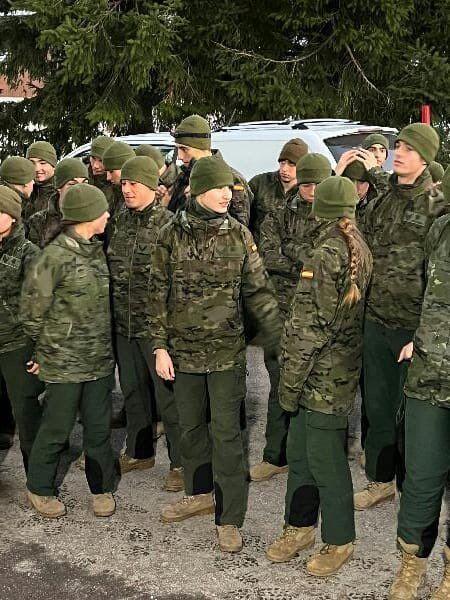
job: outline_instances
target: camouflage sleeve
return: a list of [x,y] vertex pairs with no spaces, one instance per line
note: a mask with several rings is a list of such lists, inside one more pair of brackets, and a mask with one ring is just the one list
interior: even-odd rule
[[385,171],[379,166],[371,168],[367,173],[369,183],[373,186],[378,193],[384,192],[388,188],[390,173]]
[[[282,236],[280,230],[280,222],[276,213],[269,213],[264,220],[261,226],[259,248],[266,268],[270,274],[278,274],[287,277],[293,277],[293,262],[283,252]],[[298,274],[298,268],[294,271]]]
[[435,220],[430,229],[425,239],[424,252],[426,260],[427,262],[430,258],[432,253],[439,243],[439,241],[444,230],[448,225],[450,221],[450,215],[445,215]]
[[317,249],[309,263],[304,265],[291,307],[291,314],[285,325],[281,343],[282,357],[279,390],[279,402],[283,409],[293,412],[298,409],[299,400],[304,386],[313,367],[316,358],[331,337],[331,326],[335,320],[340,304],[339,282],[343,266],[343,248],[340,244],[346,244],[342,239],[337,244],[333,243]]
[[250,216],[250,208],[253,198],[253,194],[246,180],[240,174],[233,170],[234,182],[232,193],[232,197],[230,205],[229,213],[241,223],[246,226],[249,226]]
[[152,342],[152,349],[169,349],[168,340],[168,324],[167,320],[168,306],[168,302],[171,286],[170,254],[171,256],[170,233],[171,231],[170,222],[162,228],[153,252],[152,251],[149,285],[149,301],[150,307],[148,313],[149,327],[149,331]]
[[27,233],[26,237],[35,245],[40,246],[41,232],[42,227],[39,213],[35,213],[28,221],[27,229]]
[[40,248],[34,243],[30,240],[27,244],[25,250],[25,254],[23,266],[24,274],[26,275],[30,269],[32,265],[34,260],[41,254]]

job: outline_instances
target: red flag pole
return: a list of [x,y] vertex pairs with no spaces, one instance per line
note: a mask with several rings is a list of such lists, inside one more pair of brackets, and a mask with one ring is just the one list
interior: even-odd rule
[[427,104],[421,106],[421,122],[426,124],[431,125],[431,106]]

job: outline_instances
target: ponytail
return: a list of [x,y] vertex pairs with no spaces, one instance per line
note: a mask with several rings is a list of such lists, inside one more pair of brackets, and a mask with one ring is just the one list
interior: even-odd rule
[[358,237],[358,230],[353,221],[347,217],[342,217],[337,224],[340,232],[344,238],[348,249],[349,259],[350,285],[345,294],[343,303],[350,307],[358,303],[361,299],[361,292],[357,283],[358,276],[361,265],[361,246]]

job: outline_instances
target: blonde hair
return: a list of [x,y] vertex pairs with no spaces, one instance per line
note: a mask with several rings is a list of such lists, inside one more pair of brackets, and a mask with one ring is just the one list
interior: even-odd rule
[[352,220],[347,217],[342,217],[338,222],[338,227],[347,245],[349,257],[350,285],[346,292],[343,303],[351,307],[361,300],[361,292],[358,286],[357,281],[362,262],[362,247],[360,241],[360,236],[358,228]]

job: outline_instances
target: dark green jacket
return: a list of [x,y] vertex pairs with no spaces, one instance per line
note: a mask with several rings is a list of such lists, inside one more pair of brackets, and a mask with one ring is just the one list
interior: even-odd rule
[[349,253],[345,239],[337,226],[337,222],[320,219],[311,224],[313,231],[308,233],[313,245],[304,256],[304,264],[293,299],[289,318],[286,322],[281,344],[282,350],[282,362],[279,392],[280,404],[285,410],[295,411],[299,405],[321,413],[347,416],[351,412],[359,379],[362,357],[364,299],[371,275],[372,261],[370,251],[358,232],[361,250],[360,267],[357,281],[362,297],[358,303],[351,307],[344,303],[344,298],[350,284]]
[[28,231],[27,238],[42,249],[47,243],[55,237],[61,226],[62,216],[59,209],[59,192],[56,192],[50,197],[47,208],[32,215],[28,222]]
[[187,210],[179,211],[171,222],[162,228],[152,260],[149,298],[151,302],[150,332],[153,338],[153,348],[164,348],[169,350],[176,369],[185,372],[202,373],[225,370],[245,363],[244,313],[248,316],[267,348],[272,349],[279,342],[280,324],[276,299],[267,274],[250,233],[247,228],[228,215],[208,219],[198,211],[198,203],[192,202]]
[[114,363],[112,350],[109,284],[109,272],[101,241],[88,241],[78,236],[69,228],[44,248],[39,258],[34,262],[25,279],[22,294],[20,316],[26,334],[36,343],[35,356],[40,366],[39,379],[51,383],[77,383],[94,380],[110,375],[113,371]]
[[9,352],[25,346],[28,340],[24,332],[19,319],[19,307],[21,290],[24,277],[29,268],[33,258],[39,254],[39,250],[36,246],[26,239],[23,226],[19,225],[14,228],[9,236],[0,241],[0,353]]
[[154,249],[159,231],[173,216],[166,208],[154,203],[142,211],[131,210],[125,206],[117,212],[109,228],[109,240],[107,255],[111,276],[114,323],[114,328],[116,332],[129,338],[148,337],[148,310],[152,299],[148,295],[148,287],[151,255]]
[[22,211],[22,217],[26,228],[30,219],[35,213],[47,209],[50,198],[55,194],[54,177],[41,184],[39,183],[34,183],[33,191],[29,199],[23,204]]

